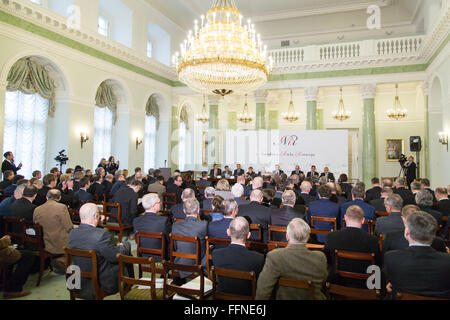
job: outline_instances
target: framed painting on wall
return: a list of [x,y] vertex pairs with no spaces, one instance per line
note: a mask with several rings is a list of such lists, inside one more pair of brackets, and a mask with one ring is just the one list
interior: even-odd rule
[[404,155],[404,140],[402,139],[387,139],[386,142],[386,161],[391,162],[397,162],[400,158],[403,153]]

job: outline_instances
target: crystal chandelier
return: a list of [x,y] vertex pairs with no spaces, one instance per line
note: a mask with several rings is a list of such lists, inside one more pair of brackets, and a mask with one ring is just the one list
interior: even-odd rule
[[206,98],[204,95],[204,103],[202,109],[202,113],[197,115],[196,118],[196,120],[200,122],[205,123],[209,122],[209,116],[207,112],[206,105]]
[[283,113],[283,119],[292,123],[298,121],[300,117],[300,114],[296,112],[295,113],[295,109],[293,101],[293,92],[291,88],[290,95],[291,93],[291,98],[289,108],[287,113]]
[[351,113],[350,111],[346,111],[343,98],[343,90],[341,86],[340,91],[340,99],[338,109],[337,111],[333,112],[333,118],[340,121],[344,121],[349,119],[350,117],[351,119]]
[[249,123],[253,121],[253,115],[249,113],[248,108],[247,97],[247,93],[245,96],[245,103],[244,107],[243,112],[237,115],[237,120],[243,123]]
[[212,8],[206,13],[206,17],[201,15],[201,22],[195,21],[194,31],[190,30],[187,38],[180,46],[180,52],[176,52],[172,58],[172,62],[181,81],[196,91],[206,94],[217,94],[223,96],[234,93],[243,94],[257,89],[266,83],[267,79],[273,68],[272,57],[268,57],[267,46],[263,45],[260,34],[257,34],[251,20],[247,20],[247,25],[243,25],[243,17],[241,13],[236,7],[234,0],[214,0]]
[[396,95],[393,107],[392,109],[387,110],[387,114],[389,118],[397,120],[406,118],[407,116],[408,110],[403,108],[400,102],[400,100],[398,94],[398,84],[396,84]]

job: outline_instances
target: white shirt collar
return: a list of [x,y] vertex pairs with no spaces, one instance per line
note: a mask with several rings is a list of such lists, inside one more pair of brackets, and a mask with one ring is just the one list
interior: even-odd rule
[[231,242],[231,245],[237,245],[241,246],[246,247],[246,245],[241,243]]

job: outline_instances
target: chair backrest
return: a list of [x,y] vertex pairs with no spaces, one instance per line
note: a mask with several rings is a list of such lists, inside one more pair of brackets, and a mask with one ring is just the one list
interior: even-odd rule
[[[195,260],[195,265],[200,265],[201,261],[200,243],[200,239],[198,237],[194,237],[184,236],[174,234],[170,234],[170,261],[173,262],[175,257],[188,259]],[[192,254],[188,253],[184,253],[175,251],[175,241],[180,242],[185,242],[194,244],[196,248],[196,253]]]
[[[376,220],[364,220],[364,221],[363,225],[367,225],[368,229],[368,233],[373,235],[375,230],[376,222]],[[346,222],[344,218],[343,223],[343,227],[346,227]]]
[[227,246],[231,244],[231,239],[226,239],[212,238],[207,236],[206,238],[205,236],[206,246],[206,260],[207,272],[208,276],[212,278],[211,270],[212,264],[211,265],[212,257],[212,252],[214,248],[215,245],[218,245]]
[[[13,241],[15,243],[19,245],[23,245],[25,236],[26,230],[24,225],[25,219],[21,218],[7,217],[3,217],[3,229],[4,227],[3,234],[5,235],[9,235]],[[12,227],[16,225],[16,228]]]
[[165,209],[167,205],[176,205],[177,203],[177,195],[174,193],[163,193],[162,198],[163,196],[163,205]]
[[339,250],[335,250],[335,270],[337,275],[341,277],[354,279],[365,280],[369,278],[371,274],[364,273],[360,273],[345,271],[339,269],[339,259],[347,259],[361,261],[368,261],[371,265],[375,265],[375,253],[364,253],[347,251]]
[[[201,300],[204,298],[205,294],[204,290],[205,286],[205,281],[203,271],[203,267],[199,265],[187,265],[172,263],[174,262],[163,261],[164,274],[164,278],[163,295],[164,299],[169,299],[169,291],[182,295],[187,296]],[[175,273],[179,271],[191,273],[195,276],[200,277],[200,284],[198,289],[192,289],[180,287],[169,283],[168,277],[170,272]]]
[[[126,295],[132,289],[132,285],[139,285],[146,286],[150,287],[150,291],[152,300],[156,300],[156,271],[155,262],[153,258],[149,258],[135,257],[118,254],[117,253],[117,257],[119,265],[119,289],[122,301],[124,300]],[[144,268],[151,273],[151,280],[144,280],[132,278],[125,276],[124,271],[124,263],[129,264],[138,265],[139,267]]]
[[[103,215],[109,218],[113,218],[117,220],[119,224],[119,225],[123,225],[121,218],[121,207],[120,203],[103,203],[103,211],[102,215]],[[117,213],[111,213],[109,209],[110,209],[113,208],[117,210]]]
[[287,227],[285,226],[270,226],[269,224],[268,229],[268,239],[269,243],[278,243],[282,245],[287,242],[281,241],[274,241],[273,238],[272,232],[284,233],[285,235],[287,232]]
[[315,216],[311,216],[311,228],[315,228],[315,222],[329,222],[334,223],[334,228],[329,230],[333,231],[336,231],[337,229],[337,219],[335,218],[319,217]]
[[383,234],[379,234],[378,239],[379,237],[379,242],[380,252],[383,252],[383,243],[386,236]]
[[450,299],[442,298],[431,297],[421,296],[410,294],[403,293],[397,292],[396,296],[396,300],[440,300],[450,300]]
[[278,281],[278,286],[281,287],[287,287],[299,289],[304,289],[308,291],[308,295],[310,301],[314,299],[314,290],[312,286],[312,281],[306,280],[297,280],[297,279],[281,277]]
[[[66,260],[66,268],[70,268],[73,258],[74,257],[78,257],[91,259],[91,263],[92,267],[90,272],[81,272],[80,277],[83,278],[90,279],[94,290],[94,300],[101,300],[107,295],[100,287],[98,279],[98,263],[97,256],[94,250],[85,250],[71,249],[66,247],[64,248]],[[70,293],[71,299],[78,297],[76,290],[68,289]],[[72,275],[70,274],[66,274],[66,280]]]
[[389,216],[389,213],[381,211],[377,211],[376,214],[376,215],[380,217],[383,216]]
[[[213,299],[222,300],[254,300],[256,295],[256,275],[254,271],[247,272],[220,268],[212,267],[213,296]],[[236,279],[245,280],[251,281],[252,287],[252,295],[250,296],[241,295],[225,293],[217,292],[217,284],[219,281],[218,276]]]
[[378,290],[374,290],[355,288],[343,286],[328,283],[326,284],[327,292],[327,296],[333,295],[335,298],[347,300],[380,300],[380,293]]
[[210,214],[214,212],[211,210],[203,210],[203,212],[205,215],[209,215]]
[[36,246],[36,250],[41,253],[45,250],[44,236],[43,229],[41,225],[37,223],[36,224],[32,222],[24,220],[23,222],[24,228],[24,230],[30,229],[34,229],[36,234],[34,235],[30,235],[25,232],[24,235],[24,245],[26,245],[26,243],[30,243],[35,245]]
[[[161,261],[165,260],[164,259],[164,256],[166,244],[165,237],[163,233],[162,232],[158,233],[148,232],[138,231],[136,234],[137,252],[137,256],[142,258],[142,254],[147,254],[158,255],[161,257]],[[158,248],[146,248],[142,247],[142,239],[146,239],[144,238],[153,239],[159,239],[161,242],[161,248],[157,249]]]
[[250,224],[249,228],[250,230],[250,232],[255,231],[259,232],[258,233],[258,235],[257,239],[253,239],[253,241],[262,241],[262,228],[260,224]]

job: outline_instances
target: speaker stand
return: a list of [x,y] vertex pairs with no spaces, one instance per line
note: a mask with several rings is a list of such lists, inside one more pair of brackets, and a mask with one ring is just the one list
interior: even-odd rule
[[418,150],[416,153],[416,159],[417,163],[416,170],[417,170],[416,179],[420,179],[421,178],[420,173],[420,153]]

